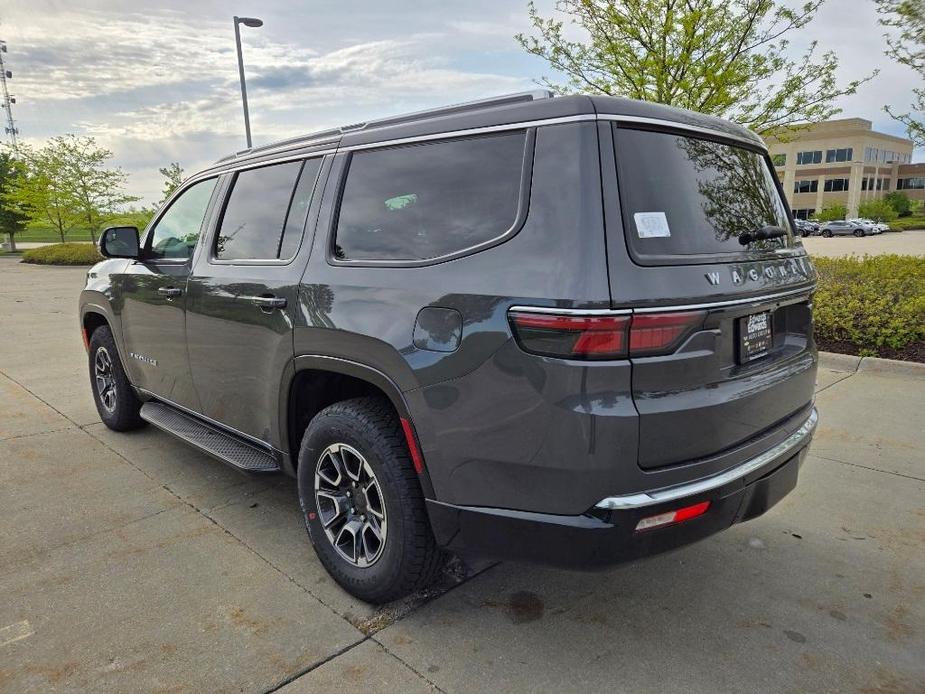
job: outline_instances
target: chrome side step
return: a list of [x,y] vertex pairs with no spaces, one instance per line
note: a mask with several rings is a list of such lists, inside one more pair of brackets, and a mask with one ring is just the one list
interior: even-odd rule
[[221,430],[201,420],[162,403],[150,401],[143,404],[140,411],[141,418],[153,425],[177,437],[204,452],[240,470],[250,472],[275,472],[280,470],[279,463],[270,451],[261,449],[230,433]]

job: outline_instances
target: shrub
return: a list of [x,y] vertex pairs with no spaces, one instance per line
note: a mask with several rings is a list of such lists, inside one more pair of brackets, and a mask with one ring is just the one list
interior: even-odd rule
[[813,258],[819,277],[818,291],[814,303],[816,337],[822,349],[834,342],[836,347],[850,342],[858,354],[869,356],[884,355],[897,356],[897,351],[917,352],[925,342],[925,257],[882,255],[865,257]]
[[863,202],[859,205],[859,217],[864,218],[871,219],[877,222],[893,222],[898,216],[896,210],[887,202],[883,200],[875,200],[877,199]]
[[899,231],[911,229],[925,229],[925,218],[917,216],[913,217],[907,217],[901,218],[889,223],[891,230],[895,231]]
[[55,265],[92,265],[103,259],[94,244],[88,243],[65,243],[50,245],[28,250],[23,252],[22,262],[27,263]]
[[827,221],[842,220],[846,218],[847,214],[847,208],[843,205],[832,205],[824,208],[818,212],[817,219],[824,222]]
[[892,191],[882,199],[891,206],[896,212],[899,217],[906,217],[912,214],[912,205],[911,200],[907,194],[899,191]]

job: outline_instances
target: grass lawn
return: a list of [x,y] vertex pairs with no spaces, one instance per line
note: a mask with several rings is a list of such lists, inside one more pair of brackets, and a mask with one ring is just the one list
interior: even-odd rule
[[[22,232],[17,233],[15,238],[17,242],[39,242],[60,243],[60,237],[53,229],[28,229]],[[91,241],[90,233],[84,230],[76,229],[66,234],[66,242],[72,242]]]

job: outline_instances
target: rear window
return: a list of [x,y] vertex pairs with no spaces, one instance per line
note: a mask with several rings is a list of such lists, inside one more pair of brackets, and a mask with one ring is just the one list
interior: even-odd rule
[[[794,245],[786,210],[778,191],[773,173],[763,155],[755,151],[713,141],[662,132],[615,128],[618,180],[626,235],[633,254],[648,262],[694,262],[716,256],[764,254]],[[738,241],[741,234],[776,225],[788,231],[786,236],[743,245]]]
[[426,143],[376,150],[355,152],[352,156],[342,197],[335,236],[334,256],[343,260],[421,261],[454,254],[503,236],[514,226],[518,211],[526,137],[523,130],[505,134]]

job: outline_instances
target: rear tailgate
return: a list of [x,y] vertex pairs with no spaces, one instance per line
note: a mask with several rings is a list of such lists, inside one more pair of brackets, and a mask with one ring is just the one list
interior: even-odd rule
[[[645,356],[631,354],[633,398],[639,414],[639,464],[645,471],[690,463],[692,476],[737,463],[737,453],[751,449],[748,444],[798,426],[812,403],[816,363],[810,299],[816,273],[794,234],[770,163],[758,147],[681,131],[647,130],[613,124],[618,200],[611,198],[616,214],[608,214],[608,253],[613,307],[634,309],[634,326],[663,313],[696,313],[692,327],[666,350]],[[777,238],[754,239],[764,233]]]

